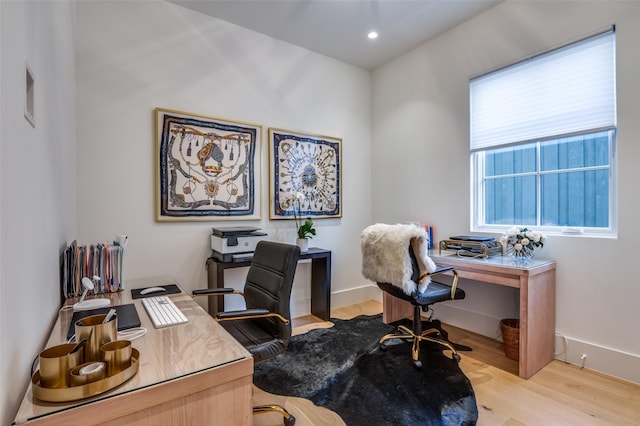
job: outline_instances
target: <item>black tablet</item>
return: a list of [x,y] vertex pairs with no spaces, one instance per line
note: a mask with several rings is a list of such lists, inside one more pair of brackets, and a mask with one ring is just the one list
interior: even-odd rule
[[102,308],[74,312],[67,335],[67,340],[71,338],[75,333],[75,322],[86,317],[94,315],[107,314],[110,309],[116,309],[117,327],[118,331],[124,330],[137,327],[140,327],[141,323],[136,308],[134,304],[127,304],[123,305],[109,306]]

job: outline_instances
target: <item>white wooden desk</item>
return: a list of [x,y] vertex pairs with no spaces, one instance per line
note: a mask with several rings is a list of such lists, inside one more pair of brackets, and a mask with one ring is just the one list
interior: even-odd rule
[[[487,259],[475,259],[459,257],[455,255],[436,255],[432,253],[430,257],[440,266],[454,266],[460,278],[485,282],[519,289],[520,338],[519,343],[519,376],[526,380],[554,359],[555,325],[555,273],[556,265],[555,261],[533,259],[526,265],[515,264],[508,256],[492,256]],[[384,293],[383,300],[384,322],[390,322],[413,315],[413,309],[411,304]]]
[[[234,339],[189,296],[184,293],[170,296],[176,305],[188,318],[189,322],[155,330],[140,299],[132,300],[130,289],[176,283],[169,276],[149,279],[127,281],[125,291],[109,295],[114,305],[134,303],[143,327],[149,331],[146,335],[132,341],[132,346],[140,352],[139,371],[130,380],[103,394],[87,399],[62,403],[50,403],[34,399],[30,384],[15,418],[14,425],[48,425],[183,425],[214,424],[252,425],[252,387],[253,359],[250,353]],[[59,315],[46,347],[65,342],[73,311],[67,310]]]

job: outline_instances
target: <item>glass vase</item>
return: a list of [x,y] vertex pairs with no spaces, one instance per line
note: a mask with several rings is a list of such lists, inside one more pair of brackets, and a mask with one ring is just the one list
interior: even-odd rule
[[526,246],[522,246],[518,251],[517,247],[512,244],[507,244],[505,248],[505,252],[511,259],[513,261],[517,263],[525,263],[529,261],[533,256],[533,250]]

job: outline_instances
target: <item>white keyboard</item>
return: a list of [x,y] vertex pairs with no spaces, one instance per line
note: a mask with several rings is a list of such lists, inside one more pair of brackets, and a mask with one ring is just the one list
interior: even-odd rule
[[155,327],[156,328],[160,328],[183,323],[188,322],[186,317],[168,296],[156,296],[142,299],[142,302],[147,312]]

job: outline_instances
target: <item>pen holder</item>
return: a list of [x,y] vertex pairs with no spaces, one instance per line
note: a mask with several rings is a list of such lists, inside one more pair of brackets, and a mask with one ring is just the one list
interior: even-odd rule
[[106,314],[100,314],[86,317],[76,321],[75,326],[76,341],[86,340],[84,347],[84,362],[100,361],[100,347],[104,344],[112,341],[117,340],[117,316],[114,315],[107,323],[103,323]]
[[71,369],[83,362],[83,347],[73,353],[69,353],[76,345],[75,343],[68,343],[55,346],[48,348],[41,352],[39,356],[40,370],[40,382],[43,388],[64,388],[69,386],[70,380],[69,374]]
[[127,340],[116,340],[105,344],[100,347],[100,359],[106,364],[107,372],[107,376],[112,376],[120,372],[125,370],[131,366],[132,348],[131,342]]

